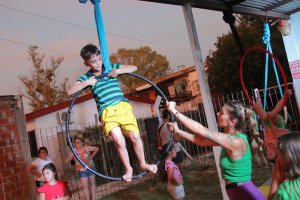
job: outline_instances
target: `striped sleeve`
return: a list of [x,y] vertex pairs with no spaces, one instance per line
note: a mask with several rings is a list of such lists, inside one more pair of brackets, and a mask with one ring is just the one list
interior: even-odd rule
[[119,69],[121,65],[119,64],[113,64],[112,67],[112,69]]
[[82,82],[83,82],[87,80],[88,78],[89,80],[89,76],[86,74],[83,75],[76,80]]

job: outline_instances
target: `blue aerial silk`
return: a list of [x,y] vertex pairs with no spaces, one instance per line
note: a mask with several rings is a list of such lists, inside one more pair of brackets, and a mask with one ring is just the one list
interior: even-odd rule
[[[265,23],[264,26],[264,33],[262,39],[264,44],[266,44],[266,50],[273,54],[271,45],[270,40],[270,28],[268,23]],[[268,80],[268,65],[269,55],[270,54],[266,53],[265,65],[265,69],[264,90],[264,111],[266,108],[266,99],[267,93],[266,95],[267,90]],[[276,78],[276,79],[280,93],[280,94],[282,98],[283,94],[280,83],[277,70],[276,64],[273,58],[272,57],[272,62],[274,71]]]
[[[104,25],[102,18],[102,16],[100,6],[100,0],[89,0],[93,3],[94,7],[95,20],[97,29],[97,31],[99,42],[100,49],[103,61],[103,63],[105,67],[105,69],[103,73],[107,73],[111,71],[111,66],[109,58],[109,54],[107,45],[105,32]],[[80,3],[85,3],[88,1],[86,0],[79,0]]]

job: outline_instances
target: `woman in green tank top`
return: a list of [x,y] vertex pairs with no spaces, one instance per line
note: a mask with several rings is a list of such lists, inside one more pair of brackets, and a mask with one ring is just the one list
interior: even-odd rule
[[173,129],[176,137],[180,137],[188,140],[198,145],[205,146],[221,146],[222,148],[220,159],[220,165],[223,179],[225,180],[227,194],[231,200],[264,200],[265,198],[259,189],[251,182],[252,169],[251,152],[247,137],[244,133],[247,127],[249,127],[251,122],[253,113],[251,109],[248,108],[244,105],[237,101],[231,101],[226,103],[218,113],[217,115],[218,119],[218,126],[224,130],[224,132],[219,132],[206,128],[201,124],[187,117],[176,110],[176,102],[167,102],[167,108],[181,123],[183,125],[194,134],[189,133],[178,128],[177,123],[169,123],[170,129]]
[[293,131],[281,136],[278,138],[277,151],[278,157],[275,165],[272,171],[272,184],[274,191],[276,191],[275,195],[271,192],[269,193],[268,200],[274,199],[275,200],[299,200],[300,198],[300,138],[300,132]]

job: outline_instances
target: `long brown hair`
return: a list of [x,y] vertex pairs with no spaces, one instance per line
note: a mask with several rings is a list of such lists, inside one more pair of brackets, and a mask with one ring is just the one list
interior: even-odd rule
[[281,153],[282,153],[283,161],[283,172],[285,176],[286,177],[291,180],[295,179],[299,177],[300,177],[300,155],[299,157],[300,151],[300,132],[294,131],[292,131],[284,135],[281,135],[278,139],[278,148]]
[[253,111],[249,108],[245,106],[245,105],[238,101],[230,101],[225,104],[229,107],[228,111],[230,114],[230,119],[236,119],[235,129],[240,131],[245,132],[247,128],[251,127],[250,126],[250,121],[253,114]]

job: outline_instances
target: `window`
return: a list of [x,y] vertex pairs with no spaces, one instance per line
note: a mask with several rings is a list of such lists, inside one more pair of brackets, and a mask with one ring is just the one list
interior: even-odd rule
[[38,157],[38,149],[36,139],[35,131],[33,130],[31,131],[29,131],[28,134],[29,145],[30,147],[31,157]]

